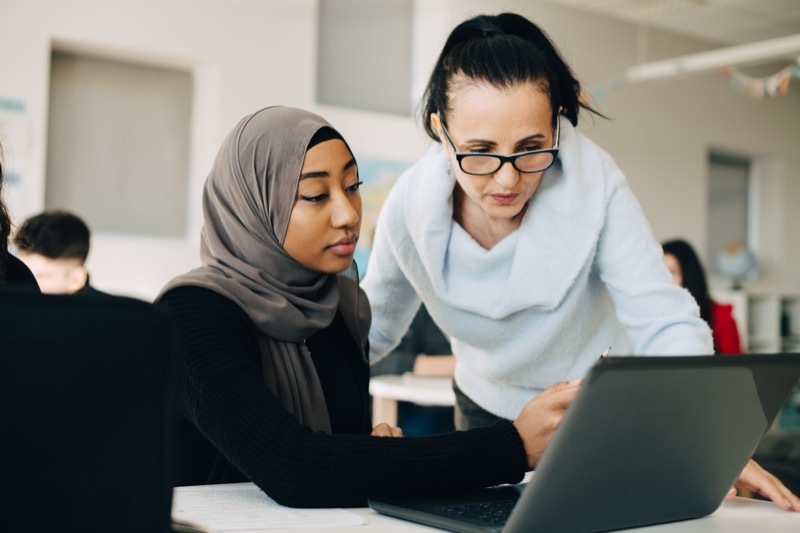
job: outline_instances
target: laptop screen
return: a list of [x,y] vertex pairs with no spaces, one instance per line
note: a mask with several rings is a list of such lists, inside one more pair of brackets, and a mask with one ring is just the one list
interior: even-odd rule
[[[370,506],[379,512],[456,531],[556,532],[565,533],[606,531],[694,518],[709,514],[719,506],[800,376],[800,354],[685,357],[612,357],[602,359],[590,372],[540,460],[532,480],[523,489],[487,488],[433,497],[414,497],[370,500]],[[498,520],[483,520],[484,508],[502,508],[509,499],[508,512]],[[472,512],[481,509],[480,517]]]

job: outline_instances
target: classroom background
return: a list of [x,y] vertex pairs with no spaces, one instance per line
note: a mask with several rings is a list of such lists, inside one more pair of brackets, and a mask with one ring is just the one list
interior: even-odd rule
[[[416,104],[448,30],[462,18],[483,12],[515,11],[532,19],[548,32],[585,86],[588,101],[611,120],[581,115],[580,129],[611,153],[627,176],[659,241],[680,236],[694,244],[709,271],[713,291],[738,299],[738,317],[753,347],[764,349],[796,347],[800,323],[800,252],[796,232],[800,225],[800,72],[797,65],[798,50],[739,66],[733,65],[638,82],[626,74],[633,67],[727,48],[740,43],[699,37],[662,28],[652,22],[658,15],[628,10],[628,17],[582,8],[588,1],[515,0],[115,0],[0,0],[0,124],[9,178],[6,195],[15,223],[46,208],[67,208],[84,216],[92,229],[92,248],[87,265],[94,285],[104,291],[151,300],[166,281],[198,264],[202,185],[222,138],[242,116],[266,105],[291,105],[316,111],[331,121],[347,138],[365,173],[365,227],[358,257],[363,270],[369,246],[370,226],[393,179],[430,145],[420,126]],[[731,296],[732,280],[717,268],[727,237],[718,232],[738,231],[757,265],[740,279],[745,289]],[[800,38],[800,15],[797,9],[780,15],[782,33]],[[79,157],[75,148],[83,134],[95,135],[90,156]],[[741,173],[721,189],[718,173]],[[751,42],[775,37],[751,32]]]

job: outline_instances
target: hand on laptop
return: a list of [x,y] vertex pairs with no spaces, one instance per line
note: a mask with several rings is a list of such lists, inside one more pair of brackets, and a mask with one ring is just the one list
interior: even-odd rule
[[583,379],[566,382],[559,382],[545,390],[527,403],[520,414],[514,422],[515,427],[519,433],[526,451],[529,467],[534,468],[554,432],[562,420],[565,410],[576,394]]
[[[755,493],[756,492],[768,498],[777,504],[780,508],[793,511],[800,512],[800,499],[795,495],[776,477],[765,470],[753,460],[750,459],[734,485],[735,488],[741,488]],[[729,497],[736,496],[734,491]]]

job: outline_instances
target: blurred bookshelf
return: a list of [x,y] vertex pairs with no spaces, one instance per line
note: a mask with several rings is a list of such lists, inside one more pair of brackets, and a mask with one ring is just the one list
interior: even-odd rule
[[743,290],[712,290],[712,297],[715,301],[732,304],[742,343],[749,353],[800,353],[800,294],[790,294],[771,292],[759,292]]

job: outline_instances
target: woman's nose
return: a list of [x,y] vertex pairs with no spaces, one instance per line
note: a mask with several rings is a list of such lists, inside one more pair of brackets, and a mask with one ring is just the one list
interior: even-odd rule
[[494,173],[494,180],[503,187],[507,189],[512,189],[519,180],[520,176],[519,173],[510,161],[505,161],[498,170]]
[[360,205],[354,205],[354,202],[348,197],[344,195],[337,197],[334,202],[332,215],[331,216],[333,227],[352,227],[360,221],[361,216],[360,209]]

